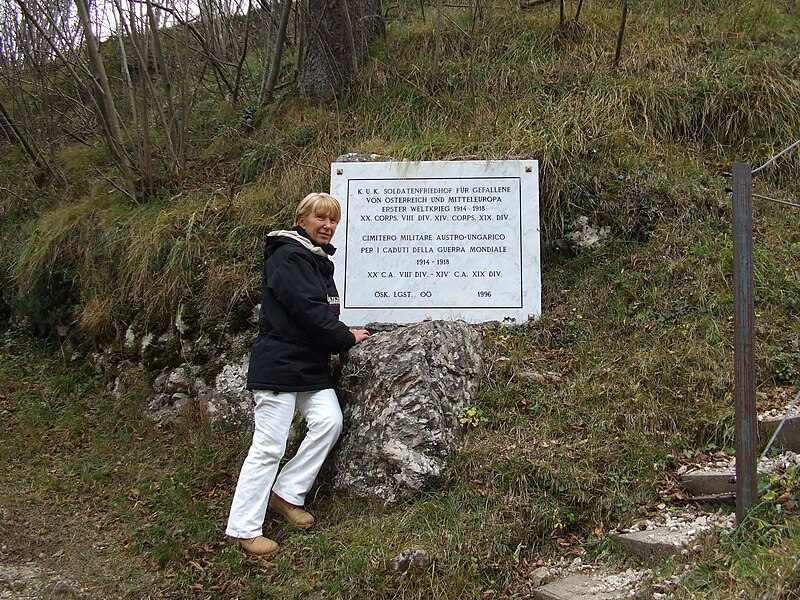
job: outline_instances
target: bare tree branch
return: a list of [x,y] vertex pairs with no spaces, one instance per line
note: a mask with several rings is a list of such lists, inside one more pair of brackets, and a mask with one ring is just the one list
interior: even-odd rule
[[234,90],[233,86],[230,82],[222,69],[223,63],[211,50],[208,43],[203,35],[190,23],[183,18],[177,11],[170,7],[147,0],[134,0],[138,2],[146,2],[159,9],[169,13],[176,21],[191,32],[193,36],[200,44],[206,57],[213,67],[216,74],[223,83],[228,92],[233,95]]
[[111,91],[108,79],[99,49],[99,45],[91,27],[86,0],[75,0],[78,11],[79,18],[82,24],[87,43],[87,48],[96,91],[99,97],[98,103],[102,108],[101,112],[110,143],[110,150],[115,157],[122,173],[128,195],[135,200],[136,194],[136,181],[130,158],[124,145],[118,114]]

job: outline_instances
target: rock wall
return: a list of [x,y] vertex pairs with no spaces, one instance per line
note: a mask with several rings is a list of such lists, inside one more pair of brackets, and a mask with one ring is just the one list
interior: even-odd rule
[[[466,407],[474,404],[481,370],[482,339],[474,327],[464,322],[426,321],[421,323],[402,326],[370,326],[373,336],[341,356],[336,367],[337,389],[345,418],[345,429],[328,463],[335,487],[352,495],[388,503],[408,498],[422,491],[439,487],[447,481],[447,462],[457,451],[464,429],[460,421]],[[164,367],[152,382],[148,381],[147,415],[161,427],[198,412],[205,414],[213,425],[245,431],[252,429],[253,394],[245,389],[249,355],[249,336],[236,336],[225,349],[204,349],[204,355],[215,355],[220,367],[211,377],[207,369],[188,361],[174,367]],[[124,361],[111,390],[120,396],[148,377],[145,367],[139,362]]]

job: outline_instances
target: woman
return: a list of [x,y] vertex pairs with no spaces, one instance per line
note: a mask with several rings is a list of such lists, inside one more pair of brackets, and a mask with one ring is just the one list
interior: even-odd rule
[[[295,213],[295,227],[289,231],[273,231],[266,237],[262,303],[259,318],[259,336],[251,352],[247,388],[254,391],[255,409],[255,430],[252,443],[239,477],[225,534],[237,540],[247,555],[266,556],[277,551],[279,545],[261,534],[267,507],[305,530],[313,524],[315,518],[303,508],[304,500],[342,428],[342,416],[329,367],[330,355],[344,351],[370,337],[366,329],[350,329],[339,320],[339,298],[333,278],[334,267],[329,257],[336,249],[330,244],[341,214],[339,202],[327,193],[311,193],[301,201]],[[284,453],[295,408],[305,418],[308,431],[296,454],[278,474],[279,463]]]

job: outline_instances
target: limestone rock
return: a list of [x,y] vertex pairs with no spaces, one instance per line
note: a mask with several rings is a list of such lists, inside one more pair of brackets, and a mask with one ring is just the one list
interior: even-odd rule
[[368,154],[351,152],[339,156],[336,160],[336,162],[382,162],[394,160],[392,157],[373,153]]
[[430,565],[432,561],[431,557],[426,551],[417,549],[406,550],[390,561],[389,566],[390,571],[397,573],[405,574],[409,572],[418,572],[425,571]]
[[[253,406],[252,393],[245,389],[249,357],[249,336],[239,336],[225,340],[231,354],[219,353],[218,362],[222,364],[221,370],[208,383],[204,378],[203,367],[188,362],[174,368],[166,368],[153,380],[152,391],[147,400],[149,418],[159,425],[176,422],[192,409],[206,415],[212,424],[231,429],[246,429],[253,426]],[[211,379],[211,374],[206,374],[206,378]]]
[[116,399],[121,399],[132,390],[138,388],[143,388],[148,380],[146,371],[142,365],[131,361],[121,361],[117,367],[117,374],[110,386],[111,392]]
[[573,231],[569,233],[566,237],[574,249],[581,251],[590,250],[594,250],[605,245],[610,234],[610,228],[591,225],[587,216],[579,216],[573,224]]
[[554,568],[545,566],[541,566],[531,572],[528,579],[531,584],[531,586],[535,588],[547,584],[551,583],[557,579],[559,575],[558,570]]
[[249,364],[249,352],[234,362],[226,364],[215,378],[213,386],[208,389],[206,393],[199,396],[200,401],[205,403],[207,412],[211,421],[225,426],[232,429],[240,429],[252,426],[253,420],[253,393],[246,389],[247,372]]
[[187,394],[194,388],[196,388],[196,369],[192,367],[189,364],[185,363],[169,372],[165,384],[165,393],[170,394],[174,394],[178,393]]
[[338,388],[345,418],[345,430],[333,456],[334,486],[356,496],[390,503],[410,497],[422,490],[438,488],[446,482],[446,464],[462,439],[463,428],[459,421],[465,407],[472,403],[479,384],[482,342],[477,332],[467,323],[455,321],[426,321],[375,334],[342,357],[338,375]]
[[45,569],[33,562],[27,562],[20,565],[0,564],[0,598],[19,600],[38,600],[42,599],[55,600],[59,599],[72,600],[81,600],[90,598],[89,592],[61,574]]
[[185,363],[173,369],[166,369],[153,381],[153,393],[148,400],[148,417],[159,426],[169,423],[174,423],[187,414],[194,404],[197,397],[207,391],[207,387],[198,375],[200,367]]

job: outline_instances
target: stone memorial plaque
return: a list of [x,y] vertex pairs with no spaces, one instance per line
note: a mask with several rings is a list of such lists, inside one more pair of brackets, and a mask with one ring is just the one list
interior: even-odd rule
[[331,194],[340,201],[343,213],[333,244],[339,247],[334,257],[343,321],[353,326],[373,322],[408,323],[427,319],[462,319],[469,322],[501,321],[521,323],[540,316],[540,250],[537,160],[509,161],[383,162],[332,163]]

